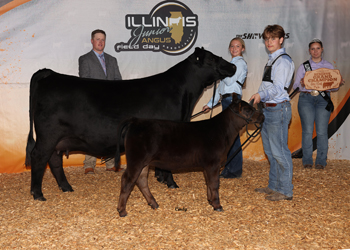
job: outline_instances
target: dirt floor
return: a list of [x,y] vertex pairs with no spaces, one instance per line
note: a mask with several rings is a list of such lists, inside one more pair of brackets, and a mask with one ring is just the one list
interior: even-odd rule
[[272,202],[264,199],[264,195],[254,192],[254,188],[267,186],[269,167],[267,161],[260,162],[245,160],[243,177],[239,179],[221,179],[220,196],[224,212],[215,212],[207,202],[206,189],[202,172],[175,173],[174,178],[180,188],[175,190],[167,189],[166,185],[158,183],[154,177],[154,170],[150,171],[149,182],[150,188],[160,207],[156,211],[150,208],[136,186],[127,203],[128,216],[120,218],[116,209],[119,195],[121,173],[106,172],[104,167],[96,168],[96,175],[84,175],[82,167],[65,167],[67,178],[75,191],[71,193],[61,193],[50,171],[46,171],[43,182],[43,192],[47,202],[34,201],[30,193],[30,171],[19,174],[0,174],[0,249],[350,249],[350,161],[340,160],[329,161],[326,170],[304,169],[300,159],[294,159],[294,196],[292,201]]

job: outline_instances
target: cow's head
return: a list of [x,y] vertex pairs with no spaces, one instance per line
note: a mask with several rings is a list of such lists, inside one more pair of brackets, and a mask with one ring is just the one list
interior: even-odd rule
[[199,73],[211,82],[211,83],[217,80],[221,80],[227,77],[230,77],[234,75],[236,71],[236,66],[219,57],[208,51],[203,48],[204,47],[200,48],[196,47],[194,53],[188,58],[192,63],[198,67]]

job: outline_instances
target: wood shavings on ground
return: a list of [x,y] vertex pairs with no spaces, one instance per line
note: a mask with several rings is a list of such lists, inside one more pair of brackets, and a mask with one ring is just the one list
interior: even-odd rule
[[120,190],[121,173],[106,172],[104,167],[96,168],[96,175],[83,175],[83,167],[66,167],[65,172],[68,180],[75,191],[70,193],[61,193],[50,170],[46,171],[43,182],[43,192],[48,201],[34,201],[30,193],[30,172],[15,174],[0,174],[0,249],[345,249],[350,247],[350,161],[342,160],[329,160],[325,170],[304,169],[300,159],[293,159],[294,167],[294,200],[274,202],[263,199],[265,195],[254,192],[254,188],[267,186],[269,166],[267,161],[258,162],[244,159],[243,176],[239,179],[221,179],[220,188],[220,198],[224,211],[216,213],[207,201],[203,174],[199,171],[175,173],[174,178],[180,188],[172,190],[156,181],[153,169],[149,175],[149,187],[160,207],[156,211],[150,208],[139,190],[135,187],[127,203],[128,216],[120,218],[116,208]]

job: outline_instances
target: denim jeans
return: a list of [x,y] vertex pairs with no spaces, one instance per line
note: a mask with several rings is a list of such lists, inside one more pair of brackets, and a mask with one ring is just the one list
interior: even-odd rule
[[261,133],[264,151],[268,158],[270,164],[269,181],[268,187],[273,190],[289,197],[293,197],[293,186],[292,182],[293,172],[293,165],[290,151],[288,147],[288,128],[291,118],[291,106],[289,102],[283,102],[274,107],[267,107],[263,109],[265,117]]
[[[240,175],[242,174],[242,165],[243,159],[242,154],[242,150],[240,150],[236,155],[230,162],[226,162],[225,167],[221,174],[223,175],[227,175],[231,174]],[[228,154],[228,160],[235,152],[235,151],[241,147],[241,143],[239,133],[233,144]],[[221,100],[222,106],[222,110],[224,110],[231,104],[232,100],[232,96],[225,98]],[[241,99],[241,95],[237,95],[238,98]]]
[[312,156],[313,150],[313,142],[312,140],[314,128],[314,123],[315,123],[317,138],[317,155],[315,165],[319,164],[323,166],[327,166],[328,140],[328,124],[331,112],[326,110],[325,108],[328,104],[321,95],[316,96],[312,96],[309,94],[301,92],[299,98],[298,106],[298,110],[301,122],[302,128],[302,144],[303,156],[302,161],[304,165],[309,164],[313,165],[313,160]]
[[[84,165],[84,169],[88,168],[92,168],[94,169],[96,165],[96,157],[88,155],[85,155]],[[115,165],[115,160],[114,158],[110,160],[105,163],[106,165],[106,169],[109,169],[114,167]]]

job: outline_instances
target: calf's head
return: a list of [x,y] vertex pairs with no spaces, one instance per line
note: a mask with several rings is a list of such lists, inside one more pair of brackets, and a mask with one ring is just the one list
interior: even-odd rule
[[232,102],[229,106],[232,112],[236,114],[243,119],[248,123],[255,123],[262,124],[265,118],[262,112],[258,110],[248,103],[239,99],[236,93],[232,93]]

